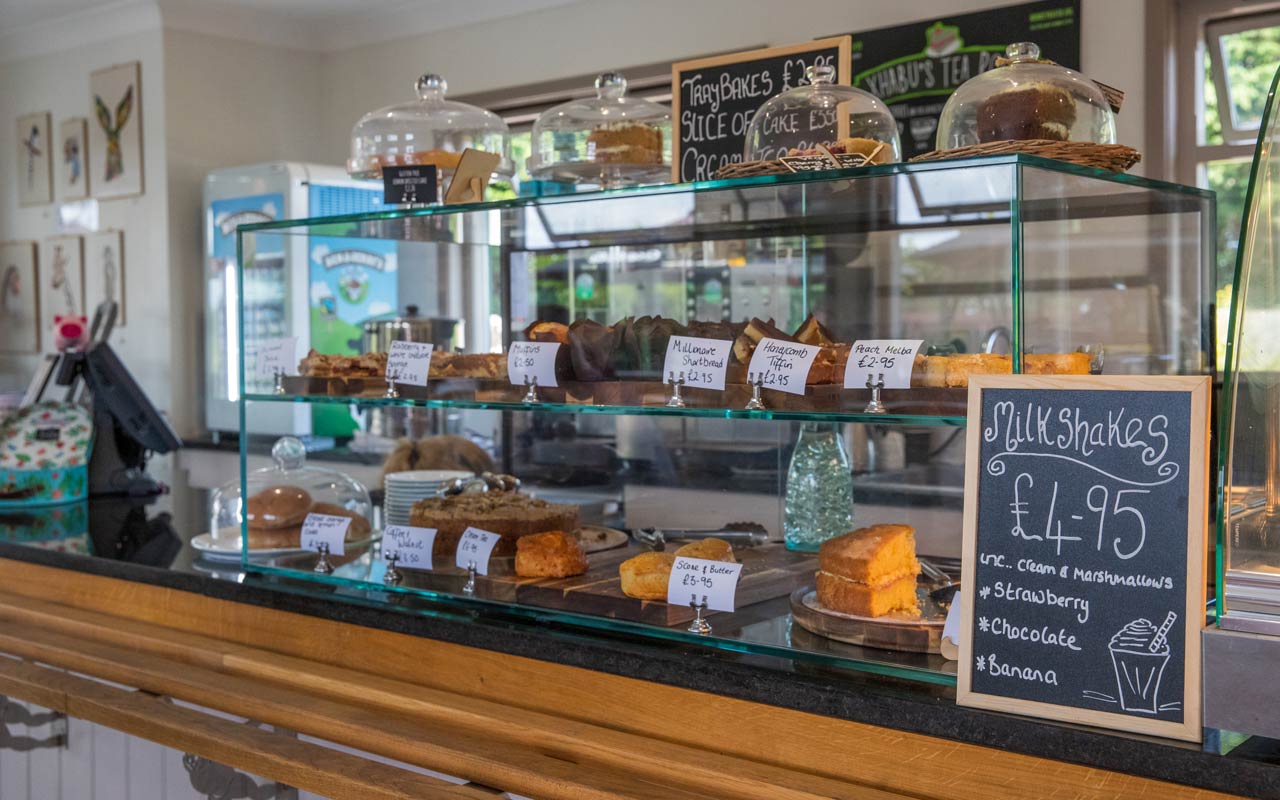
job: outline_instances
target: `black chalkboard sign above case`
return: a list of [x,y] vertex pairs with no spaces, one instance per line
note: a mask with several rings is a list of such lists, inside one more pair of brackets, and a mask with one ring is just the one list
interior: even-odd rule
[[957,699],[960,704],[1200,742],[1200,632],[1205,621],[1209,378],[1194,376],[976,376],[970,383],[967,433],[961,634]]
[[676,63],[672,66],[672,158],[673,182],[709,180],[721,166],[743,161],[747,129],[757,109],[773,96],[806,83],[805,72],[807,67],[820,64],[836,67],[836,83],[848,85],[850,77],[850,37],[840,36],[787,46],[759,49]]

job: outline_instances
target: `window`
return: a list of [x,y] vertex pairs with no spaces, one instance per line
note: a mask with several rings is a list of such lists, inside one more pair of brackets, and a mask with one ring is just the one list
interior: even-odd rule
[[[1176,55],[1184,65],[1179,74],[1179,102],[1172,107],[1178,138],[1176,179],[1214,190],[1217,194],[1217,241],[1216,245],[1217,329],[1220,369],[1230,305],[1232,283],[1252,159],[1265,100],[1280,60],[1280,3],[1270,2],[1241,6],[1238,0],[1183,0],[1178,4],[1179,28]],[[1189,123],[1185,116],[1189,109],[1194,113]]]

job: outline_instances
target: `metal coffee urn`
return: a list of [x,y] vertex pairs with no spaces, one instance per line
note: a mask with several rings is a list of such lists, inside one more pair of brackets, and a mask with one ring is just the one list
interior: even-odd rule
[[[363,321],[362,351],[367,352],[386,352],[394,341],[407,341],[433,344],[437,350],[452,352],[460,351],[465,344],[464,323],[459,319],[421,316],[417,305],[407,305],[402,315],[384,315]],[[375,441],[382,440],[385,445],[391,445],[401,437],[420,438],[427,435],[447,432],[436,429],[436,415],[429,409],[410,407],[375,407],[368,410],[368,436]]]

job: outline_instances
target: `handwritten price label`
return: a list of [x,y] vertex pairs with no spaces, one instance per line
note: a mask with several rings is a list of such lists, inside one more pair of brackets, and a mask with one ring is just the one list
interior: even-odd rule
[[386,378],[397,383],[425,387],[428,383],[431,356],[434,345],[429,343],[395,341],[390,344],[385,373]]
[[281,339],[267,341],[258,346],[256,361],[256,375],[263,377],[273,377],[278,374],[290,375],[296,373],[297,363],[297,337],[289,337]]
[[344,545],[347,531],[352,521],[350,517],[309,513],[304,521],[301,532],[301,547],[306,550],[318,551],[321,544],[326,544],[330,555],[344,556]]
[[462,569],[467,569],[473,562],[479,575],[487,575],[489,562],[492,551],[502,536],[498,534],[473,527],[468,527],[460,539],[455,555],[455,565]]
[[664,360],[663,383],[672,383],[672,376],[683,380],[685,386],[703,388],[721,391],[725,388],[725,377],[732,341],[693,337],[671,336]]
[[513,385],[524,386],[527,378],[534,379],[539,387],[558,387],[555,371],[556,357],[561,344],[553,342],[514,342],[510,347],[508,354],[508,372],[509,380]]
[[814,360],[822,348],[815,346],[766,338],[760,341],[753,354],[748,369],[748,379],[754,381],[763,381],[763,388],[776,390],[804,396],[807,376]]
[[432,550],[437,531],[433,528],[425,528],[395,525],[389,525],[385,527],[382,548],[382,558],[389,561],[392,556],[396,557],[398,566],[419,569],[432,569]]
[[844,380],[844,388],[865,389],[869,375],[874,383],[883,374],[884,389],[910,389],[911,375],[916,355],[923,346],[923,340],[892,340],[858,340],[852,346],[846,366]]
[[688,605],[692,599],[700,602],[705,601],[709,610],[731,612],[735,610],[736,587],[741,576],[742,564],[684,557],[678,557],[674,563],[668,584],[667,601],[672,604]]

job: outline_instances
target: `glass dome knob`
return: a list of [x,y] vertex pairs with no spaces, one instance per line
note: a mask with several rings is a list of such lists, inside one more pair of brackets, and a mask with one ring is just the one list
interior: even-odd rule
[[1008,45],[1006,49],[1006,57],[1012,62],[1039,61],[1041,52],[1037,44],[1029,42],[1022,42]]
[[447,81],[439,74],[427,73],[418,78],[415,87],[418,97],[424,101],[437,101],[443,99],[447,91]]
[[623,96],[627,88],[627,82],[624,76],[616,72],[606,72],[599,75],[594,83],[598,97],[615,99]]
[[302,441],[296,437],[286,436],[277,440],[272,447],[271,456],[277,468],[283,470],[295,470],[300,468],[304,465],[306,458],[306,450]]
[[812,65],[805,68],[805,73],[806,77],[810,84],[814,85],[825,84],[833,84],[836,76],[836,70],[833,66],[827,65]]

